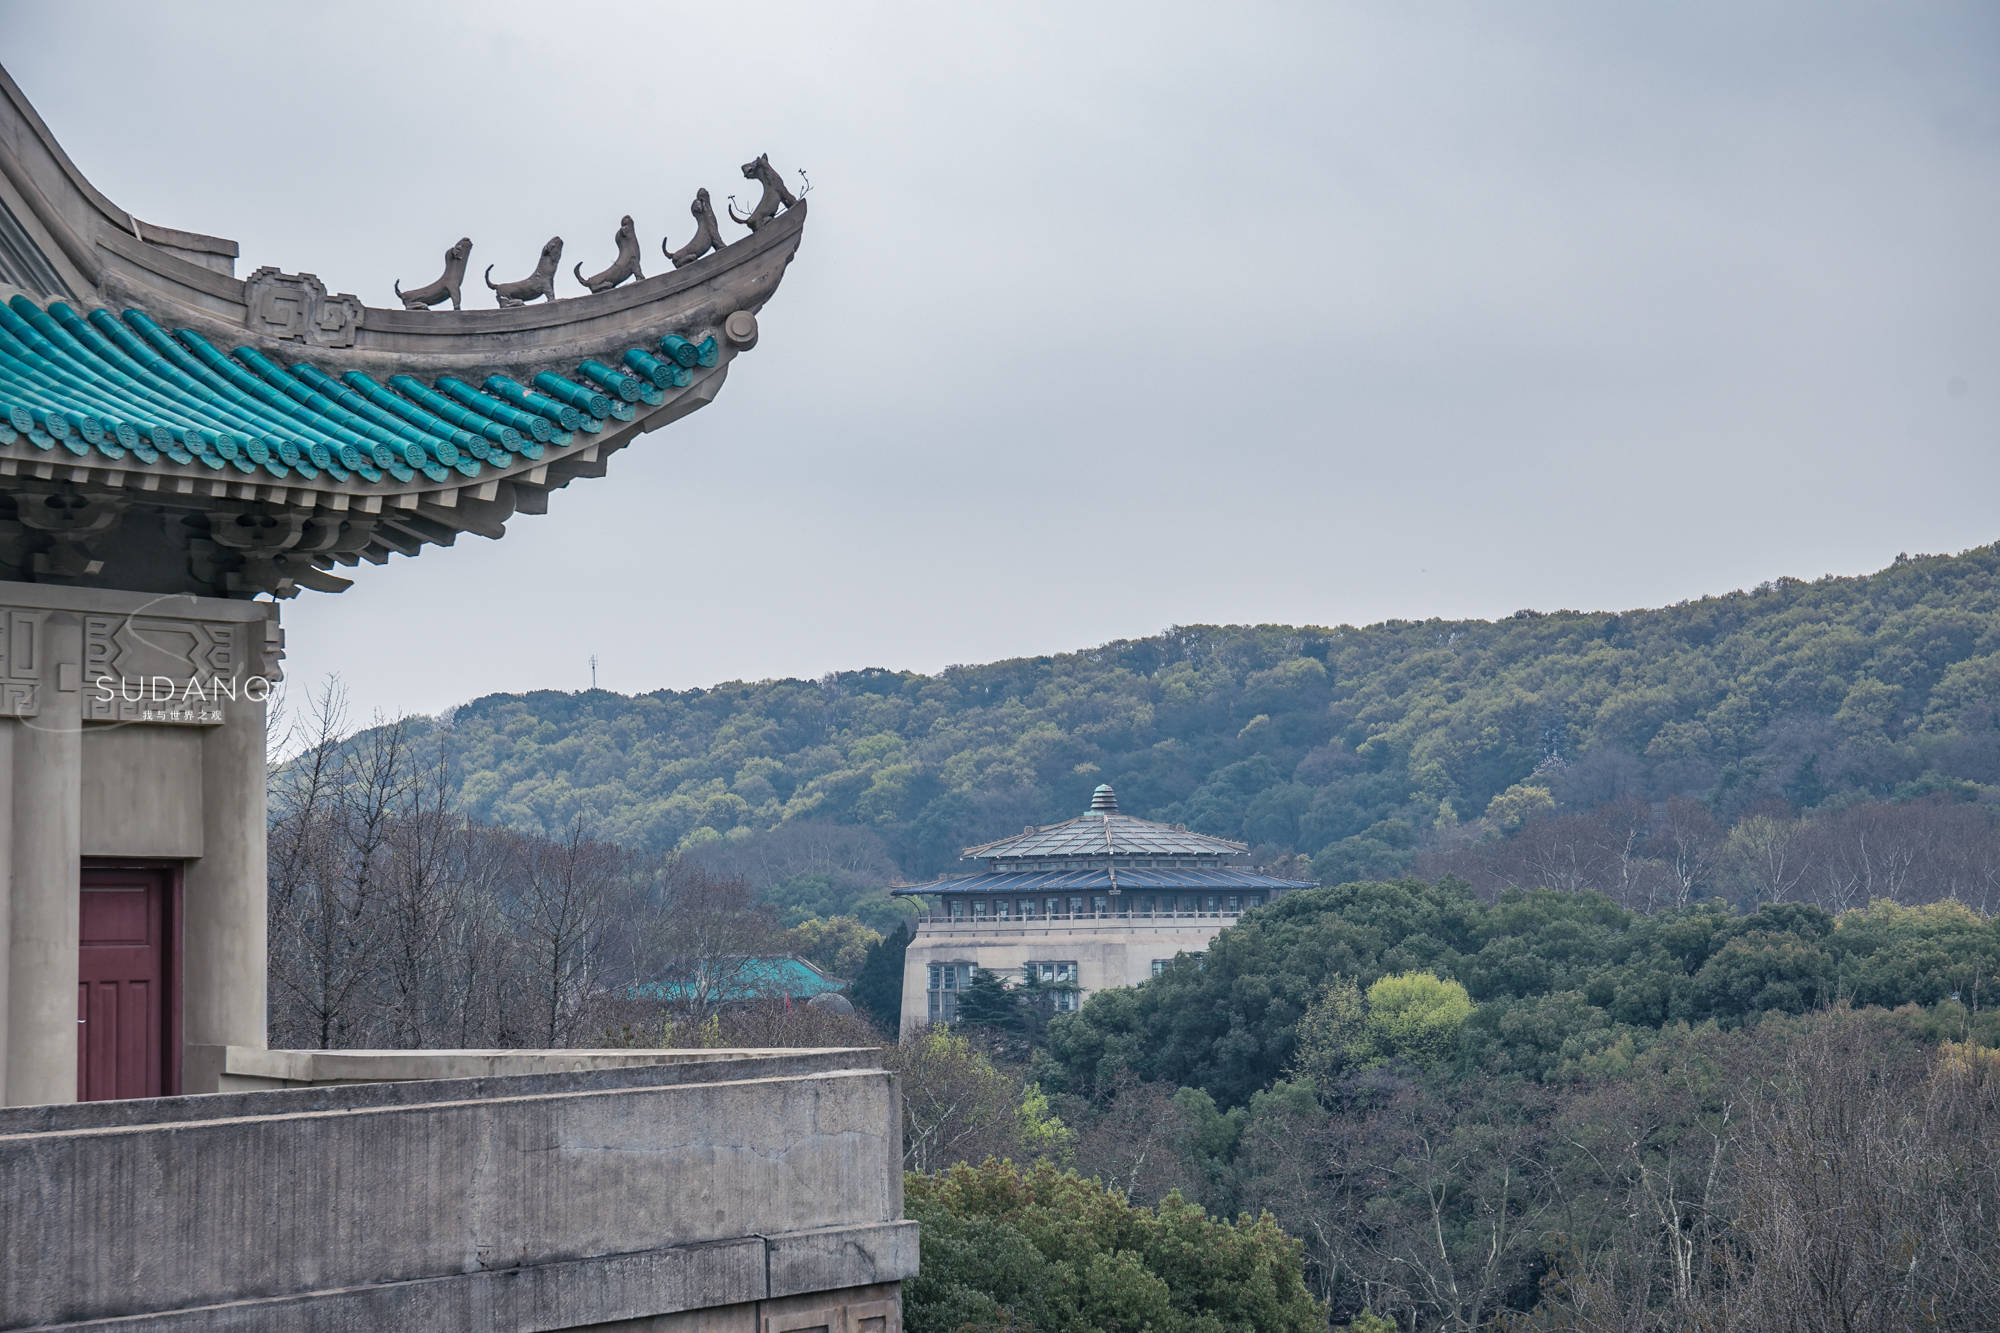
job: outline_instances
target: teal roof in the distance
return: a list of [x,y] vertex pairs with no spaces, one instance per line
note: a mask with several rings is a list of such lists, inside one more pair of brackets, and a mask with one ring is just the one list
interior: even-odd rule
[[[809,999],[820,994],[845,990],[846,982],[829,976],[803,959],[788,956],[731,959],[718,966],[717,977],[724,977],[720,995],[709,995],[728,1002],[785,996],[797,999]],[[642,983],[633,988],[635,997],[671,1001],[687,998],[696,987],[682,981]]]
[[623,351],[617,366],[586,359],[571,373],[539,372],[526,384],[501,374],[423,380],[401,373],[382,383],[355,369],[335,376],[302,359],[285,365],[252,345],[223,350],[194,329],[165,329],[141,311],[78,310],[58,299],[43,305],[18,294],[0,308],[0,448],[192,474],[375,483],[475,479],[540,458],[542,452],[636,415],[635,404],[660,405],[667,391],[690,384],[694,367],[716,365],[720,350],[713,335],[696,343],[673,334]]

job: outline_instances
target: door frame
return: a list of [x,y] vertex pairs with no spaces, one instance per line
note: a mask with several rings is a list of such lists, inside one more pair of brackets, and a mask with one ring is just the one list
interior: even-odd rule
[[184,861],[175,859],[98,856],[85,856],[80,863],[78,912],[81,908],[82,878],[94,871],[132,871],[159,874],[165,881],[163,970],[166,1009],[163,1045],[162,1096],[180,1096],[182,1084],[183,910]]

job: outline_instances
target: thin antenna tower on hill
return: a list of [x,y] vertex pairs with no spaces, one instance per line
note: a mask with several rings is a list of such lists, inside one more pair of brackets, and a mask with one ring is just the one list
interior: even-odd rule
[[598,660],[597,656],[593,652],[588,660],[591,676],[591,688],[594,692],[597,688],[597,674]]

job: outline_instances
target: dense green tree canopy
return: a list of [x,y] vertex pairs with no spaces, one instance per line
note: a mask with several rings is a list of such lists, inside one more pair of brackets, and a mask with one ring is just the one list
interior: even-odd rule
[[1044,1333],[1231,1333],[1252,1329],[1273,1333],[1321,1333],[1326,1316],[1302,1284],[1302,1247],[1267,1217],[1220,1221],[1173,1195],[1154,1208],[1135,1207],[1113,1189],[1044,1164],[1026,1169],[990,1159],[981,1166],[960,1165],[940,1175],[908,1177],[907,1212],[924,1226],[922,1272],[905,1286],[905,1323],[912,1333],[1001,1333],[1022,1328]]
[[[1622,909],[1599,894],[1512,890],[1487,907],[1460,883],[1405,880],[1354,884],[1292,893],[1219,935],[1199,963],[1185,958],[1142,987],[1100,992],[1050,1025],[1040,1077],[1052,1090],[1094,1096],[1128,1076],[1202,1088],[1224,1106],[1242,1105],[1293,1066],[1314,1077],[1382,1055],[1421,1065],[1450,1059],[1463,1070],[1544,1078],[1586,1067],[1670,1022],[1739,1024],[1765,1013],[1800,1014],[1843,999],[1887,1007],[1954,1000],[1982,1013],[2000,1003],[2000,922],[1953,904],[1901,908],[1889,903],[1835,917],[1810,905],[1777,904],[1743,915],[1712,905],[1646,915]],[[1443,1021],[1424,1034],[1423,1024],[1379,1016],[1392,991],[1407,992]],[[1349,1053],[1340,1058],[1300,1044],[1302,1020],[1319,1047],[1337,1042]],[[1438,978],[1460,984],[1476,1007],[1464,1015]],[[1441,1026],[1456,1031],[1456,1050],[1431,1049]],[[1365,1008],[1341,996],[1340,980],[1367,992]]]
[[797,821],[864,831],[878,851],[852,845],[824,863],[795,855],[773,869],[806,916],[850,912],[856,880],[944,870],[965,844],[1076,813],[1096,782],[1115,783],[1125,810],[1309,858],[1323,881],[1395,876],[1425,847],[1448,848],[1466,831],[1504,831],[1623,798],[1698,797],[1725,826],[1767,804],[1836,809],[1860,797],[1989,796],[2000,778],[2000,548],[1912,559],[1865,578],[1790,579],[1653,611],[1521,613],[1501,621],[1393,621],[1364,628],[1189,627],[1080,652],[918,674],[877,669],[628,697],[602,692],[487,696],[459,708],[443,725],[471,815],[546,833],[584,814],[597,836],[636,849],[736,845]]

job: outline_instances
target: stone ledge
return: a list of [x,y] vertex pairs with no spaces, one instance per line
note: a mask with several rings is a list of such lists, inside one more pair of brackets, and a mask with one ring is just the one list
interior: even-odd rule
[[[543,1333],[897,1281],[916,1274],[916,1223],[895,1222],[731,1240],[493,1271],[354,1287],[45,1326],[50,1329],[126,1333],[257,1333],[294,1329],[336,1333],[405,1329],[437,1333]],[[779,1289],[779,1272],[809,1284]]]
[[[869,1048],[790,1048],[775,1050],[727,1049],[692,1051],[557,1051],[541,1070],[526,1073],[527,1064],[472,1076],[463,1067],[448,1078],[393,1061],[377,1068],[375,1076],[304,1083],[275,1078],[260,1086],[163,1098],[0,1107],[0,1138],[21,1134],[59,1133],[118,1126],[165,1125],[216,1119],[556,1094],[618,1086],[634,1088],[672,1084],[799,1076],[834,1071],[881,1068],[880,1052]],[[195,1077],[222,1069],[272,1070],[264,1060],[320,1053],[193,1045],[184,1048]],[[568,1058],[593,1055],[632,1057],[606,1064]],[[482,1052],[421,1052],[407,1054],[455,1056]],[[542,1052],[509,1052],[529,1058]],[[338,1052],[345,1059],[360,1053]]]
[[[189,1327],[234,1327],[235,1312],[328,1307],[328,1316],[265,1325],[314,1328],[558,1328],[759,1299],[767,1289],[798,1293],[806,1283],[853,1287],[904,1275],[915,1260],[902,1209],[896,1082],[883,1070],[812,1069],[752,1059],[493,1079],[301,1089],[6,1113],[24,1132],[0,1133],[0,1207],[11,1253],[36,1259],[0,1265],[0,1329],[49,1326],[145,1327],[163,1311],[205,1311]],[[697,1296],[675,1272],[719,1261],[708,1250],[747,1239],[758,1249],[753,1287],[729,1280]],[[564,1306],[573,1274],[613,1295],[645,1296],[639,1315]],[[409,1319],[365,1314],[385,1299],[418,1301]],[[534,1322],[549,1303],[567,1323]]]
[[768,1296],[780,1297],[858,1285],[900,1281],[917,1276],[919,1257],[919,1224],[911,1220],[878,1224],[822,1228],[769,1237]]

